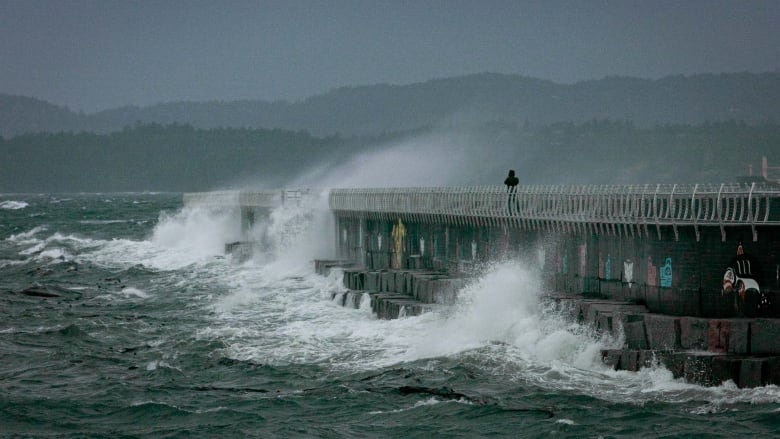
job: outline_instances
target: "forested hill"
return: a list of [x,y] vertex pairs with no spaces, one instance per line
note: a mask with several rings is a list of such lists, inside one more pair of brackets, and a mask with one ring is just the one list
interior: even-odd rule
[[199,129],[186,125],[138,125],[109,134],[79,133],[38,133],[0,139],[0,193],[29,192],[195,191],[234,187],[282,187],[342,185],[349,180],[361,186],[457,185],[461,186],[501,184],[508,168],[516,169],[523,184],[714,183],[735,181],[735,176],[744,175],[750,162],[757,171],[761,156],[768,156],[775,166],[780,145],[780,125],[769,122],[753,125],[731,121],[713,124],[638,127],[626,122],[600,120],[577,124],[569,122],[532,127],[505,123],[492,123],[466,129],[452,128],[444,132],[434,129],[357,138],[317,137],[301,131],[226,128]]
[[595,119],[627,120],[642,128],[660,124],[697,124],[730,120],[744,121],[750,124],[780,120],[780,72],[767,73],[705,74],[690,76],[674,76],[656,80],[616,77],[570,84],[563,84],[515,75],[485,73],[405,85],[374,85],[341,88],[297,102],[236,101],[232,102],[174,102],[145,107],[123,107],[90,114],[79,113],[32,98],[0,94],[0,136],[7,138],[26,132],[82,131],[107,133],[140,123],[189,124],[197,128],[234,127],[253,128],[277,128],[296,131],[305,130],[316,136],[341,135],[368,135],[414,129],[426,126],[451,126],[480,125],[488,121],[500,121],[518,124],[542,125],[562,121],[583,122]]

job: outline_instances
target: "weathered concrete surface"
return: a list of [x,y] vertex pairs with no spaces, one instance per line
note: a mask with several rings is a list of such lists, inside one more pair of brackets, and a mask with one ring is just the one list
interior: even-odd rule
[[778,354],[778,343],[780,340],[780,319],[756,319],[751,321],[749,329],[750,333],[749,342],[751,354],[761,355]]
[[655,314],[647,314],[644,319],[649,346],[655,349],[672,350],[681,348],[680,337],[680,329],[679,318],[671,316]]

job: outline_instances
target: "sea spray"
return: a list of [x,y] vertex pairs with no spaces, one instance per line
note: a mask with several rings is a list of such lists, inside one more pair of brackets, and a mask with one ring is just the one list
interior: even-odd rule
[[151,238],[151,242],[160,247],[185,250],[194,258],[203,257],[210,257],[223,254],[225,243],[241,239],[240,215],[232,209],[214,209],[206,207],[186,207],[181,210],[172,214],[164,212],[160,214],[160,218]]

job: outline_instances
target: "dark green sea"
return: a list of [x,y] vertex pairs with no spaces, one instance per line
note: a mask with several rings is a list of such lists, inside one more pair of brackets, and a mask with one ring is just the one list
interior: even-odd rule
[[333,230],[326,212],[307,206],[276,211],[252,233],[267,246],[252,259],[240,263],[222,255],[224,243],[240,237],[238,215],[182,207],[180,194],[0,194],[0,437],[358,437],[776,437],[780,432],[780,388],[737,389],[731,382],[712,389],[686,384],[658,366],[635,373],[610,371],[599,362],[599,350],[621,342],[602,338],[546,309],[537,298],[541,288],[532,269],[520,263],[500,263],[460,293],[459,303],[416,317],[380,321],[366,308],[344,308],[330,300],[333,292],[344,292],[338,273],[326,278],[313,273],[313,258],[329,256]]

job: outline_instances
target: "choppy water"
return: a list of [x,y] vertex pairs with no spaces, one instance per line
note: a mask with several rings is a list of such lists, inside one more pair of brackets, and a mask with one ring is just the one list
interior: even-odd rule
[[529,437],[774,436],[780,429],[780,388],[737,389],[730,383],[712,389],[685,384],[660,367],[636,373],[610,371],[598,362],[598,349],[620,341],[599,339],[584,328],[567,322],[542,307],[536,296],[540,290],[533,269],[516,262],[498,265],[462,293],[458,305],[421,316],[389,321],[378,320],[366,309],[345,309],[329,300],[331,292],[343,290],[338,275],[326,278],[313,274],[313,257],[327,257],[332,230],[325,214],[312,214],[308,208],[277,212],[254,233],[275,246],[242,265],[220,257],[224,243],[238,237],[238,217],[224,213],[182,209],[179,194],[104,194],[100,195],[0,195],[0,436],[93,437],[459,437],[492,436]]

